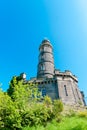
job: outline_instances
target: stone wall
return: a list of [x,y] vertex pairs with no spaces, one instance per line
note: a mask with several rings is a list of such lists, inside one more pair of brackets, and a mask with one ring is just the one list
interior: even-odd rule
[[52,100],[57,99],[61,99],[62,102],[67,105],[74,105],[79,104],[84,106],[85,105],[83,99],[82,95],[78,87],[78,82],[76,81],[72,78],[68,76],[60,75],[62,76],[58,75],[53,78],[46,78],[32,79],[31,82],[38,84],[39,91],[41,92],[43,96],[48,95],[50,97],[51,97]]
[[43,91],[45,87],[46,91],[46,96],[47,94],[50,98],[51,97],[52,100],[57,99],[58,99],[58,90],[57,83],[55,82],[51,83],[53,82],[48,81],[47,83],[43,83],[42,85],[42,83],[38,85],[38,86],[41,92],[42,91]]
[[59,78],[57,75],[57,81],[58,87],[59,97],[63,102],[65,104],[71,104],[69,105],[74,104],[80,104],[84,105],[81,93],[80,93],[77,82],[75,82],[72,78],[68,77],[59,76]]

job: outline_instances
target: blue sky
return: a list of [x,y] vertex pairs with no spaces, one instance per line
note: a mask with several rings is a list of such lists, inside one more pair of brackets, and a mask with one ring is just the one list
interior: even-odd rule
[[27,79],[30,79],[30,77],[35,77],[37,72],[38,56],[39,52],[38,51],[39,46],[44,37],[47,37],[51,42],[54,48],[55,67],[61,70],[62,71],[67,70],[71,70],[73,74],[74,74],[78,77],[79,81],[79,88],[84,91],[86,98],[87,96],[87,43],[87,0],[34,0],[4,0],[0,1],[0,83],[2,83],[2,86],[3,90],[7,90],[8,86],[9,86],[9,82],[14,75],[18,75],[22,72],[25,72],[27,75]]

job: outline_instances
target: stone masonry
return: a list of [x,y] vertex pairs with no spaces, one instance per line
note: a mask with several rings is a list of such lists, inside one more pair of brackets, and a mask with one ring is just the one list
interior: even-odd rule
[[33,78],[32,78],[27,82],[29,83],[34,82],[32,83],[38,84],[38,87],[41,92],[43,96],[47,95],[53,99],[51,100],[58,99],[59,99],[65,104],[73,105],[78,104],[82,104],[83,106],[85,105],[84,96],[83,92],[80,91],[78,87],[78,81],[77,77],[70,72],[71,71],[66,70],[65,72],[61,72],[60,70],[55,69],[53,53],[53,48],[49,40],[45,39],[46,40],[43,40],[39,48],[39,53],[40,51],[39,55],[38,59],[39,59],[38,63],[37,72],[37,77]]

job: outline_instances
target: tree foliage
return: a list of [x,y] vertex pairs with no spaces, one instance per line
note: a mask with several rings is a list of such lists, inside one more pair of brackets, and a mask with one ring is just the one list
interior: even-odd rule
[[19,110],[16,108],[14,103],[11,99],[7,94],[8,93],[5,93],[1,91],[0,92],[0,129],[5,130],[5,129],[8,130],[12,129],[21,128],[21,117],[19,113]]
[[42,102],[41,98],[42,100],[41,96],[37,86],[33,84],[29,84],[29,83],[23,81],[20,77],[14,76],[11,81],[9,87],[7,91],[7,93],[2,91],[0,91],[0,129],[5,130],[14,130],[19,129],[21,130],[23,127],[37,125],[39,124],[46,125],[46,123],[56,117],[56,115],[60,114],[60,113],[62,110],[63,106],[61,102],[62,101],[56,101],[52,102],[52,100],[47,96],[44,97]]
[[17,76],[13,77],[10,83],[9,89],[7,91],[8,94],[15,103],[19,109],[24,109],[24,110],[28,108],[31,103],[37,101],[38,99],[39,92],[37,86],[36,85],[31,83],[31,84],[26,83],[28,82],[24,83],[24,81],[19,78],[21,77],[15,77]]

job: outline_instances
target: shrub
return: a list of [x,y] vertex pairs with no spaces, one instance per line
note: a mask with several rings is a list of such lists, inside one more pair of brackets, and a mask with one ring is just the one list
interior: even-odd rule
[[[22,129],[22,127],[31,126],[43,125],[46,126],[46,124],[54,118],[56,118],[56,122],[57,120],[59,122],[61,119],[61,114],[60,114],[63,109],[63,105],[61,101],[59,100],[54,100],[52,103],[52,101],[48,96],[44,97],[42,102],[41,103],[40,97],[37,86],[36,86],[33,84],[30,85],[26,83],[26,84],[18,77],[13,77],[10,83],[9,89],[8,89],[7,93],[0,91],[0,129],[5,130],[15,130]],[[38,99],[39,96],[39,101]]]
[[79,111],[77,115],[80,117],[87,117],[87,111],[80,111],[80,113]]
[[3,130],[13,130],[21,128],[21,118],[19,112],[19,110],[15,108],[15,104],[14,103],[11,99],[7,94],[8,93],[1,92],[0,90],[0,129]]
[[47,121],[49,121],[51,118],[52,113],[50,108],[48,106],[48,108],[42,103],[35,103],[31,105],[31,109],[30,107],[26,112],[25,110],[22,114],[22,126],[35,126],[39,124],[42,125],[46,125]]
[[65,116],[70,117],[72,117],[76,116],[76,112],[72,109],[69,109],[68,112],[65,113]]
[[61,120],[61,113],[63,110],[63,102],[62,104],[61,100],[54,100],[53,105],[53,109],[54,117],[55,117],[57,122],[60,122]]
[[87,130],[87,122],[86,118],[80,118],[76,116],[77,117],[63,117],[63,121],[62,121],[59,123],[55,121],[55,119],[51,122],[48,123],[46,127],[41,126],[39,125],[31,127],[27,127],[22,130]]
[[49,96],[45,96],[44,99],[43,103],[48,107],[52,105],[52,101],[50,97]]

